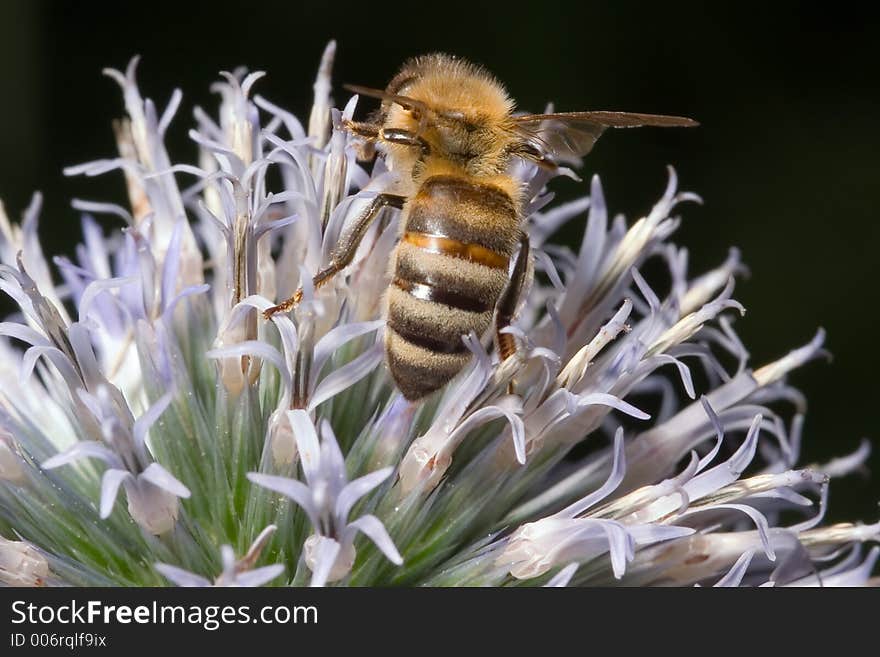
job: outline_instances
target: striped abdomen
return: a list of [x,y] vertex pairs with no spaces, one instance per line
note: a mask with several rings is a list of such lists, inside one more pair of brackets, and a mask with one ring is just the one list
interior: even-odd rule
[[387,301],[386,354],[391,374],[402,393],[409,400],[419,399],[442,387],[466,365],[471,356],[461,339],[472,330],[481,337],[490,326],[495,306],[508,280],[508,265],[519,238],[518,215],[510,196],[501,189],[450,176],[436,176],[427,180],[407,205],[402,236],[396,249],[392,279]]

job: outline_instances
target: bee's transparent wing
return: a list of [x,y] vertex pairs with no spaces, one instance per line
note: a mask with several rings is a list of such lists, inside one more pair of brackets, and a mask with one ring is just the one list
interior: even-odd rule
[[518,133],[532,146],[543,153],[559,160],[573,160],[587,155],[607,127],[624,128],[649,126],[664,127],[692,127],[700,124],[692,119],[684,117],[605,111],[588,112],[557,113],[549,114],[530,114],[513,118]]

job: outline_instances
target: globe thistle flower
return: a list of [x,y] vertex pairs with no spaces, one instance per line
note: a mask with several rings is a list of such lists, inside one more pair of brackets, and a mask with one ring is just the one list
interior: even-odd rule
[[[474,358],[456,379],[422,404],[408,403],[396,389],[383,363],[381,302],[400,217],[391,209],[372,227],[346,271],[318,291],[310,283],[349,224],[393,177],[380,159],[368,171],[343,123],[354,114],[357,96],[338,109],[330,97],[333,43],[323,55],[308,124],[253,91],[262,73],[226,72],[213,87],[220,99],[216,115],[197,107],[190,136],[200,149],[197,164],[175,163],[163,140],[182,100],[179,90],[162,111],[137,86],[135,58],[125,72],[106,71],[121,87],[127,117],[114,123],[118,154],[66,169],[68,175],[124,174],[128,207],[77,198],[72,205],[83,213],[83,242],[71,257],[46,258],[38,239],[39,195],[16,225],[0,210],[0,287],[21,309],[0,324],[0,581],[12,585],[533,585],[855,585],[869,583],[880,549],[880,523],[823,525],[830,481],[860,468],[870,446],[825,464],[801,464],[799,456],[806,401],[788,381],[790,372],[822,354],[823,334],[772,363],[754,367],[735,330],[734,280],[745,270],[735,249],[716,269],[693,276],[686,251],[672,242],[680,206],[700,199],[679,189],[674,170],[662,196],[643,218],[610,217],[596,176],[585,198],[555,206],[547,186],[553,174],[521,161],[512,173],[522,181],[537,275],[510,332],[519,350],[502,363],[480,335],[462,336]],[[579,250],[550,243],[560,225],[587,217]],[[289,314],[263,321],[262,312],[303,286],[302,302]],[[649,282],[642,274],[648,261],[662,263],[668,282]],[[119,227],[106,233],[93,216],[115,216]]]

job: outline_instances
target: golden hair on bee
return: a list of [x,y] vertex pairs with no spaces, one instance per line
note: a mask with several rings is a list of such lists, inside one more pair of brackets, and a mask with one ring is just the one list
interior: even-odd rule
[[[379,147],[385,154],[390,167],[412,180],[414,189],[423,180],[436,175],[463,175],[483,178],[496,177],[494,184],[501,186],[515,198],[519,193],[518,185],[507,175],[511,154],[510,144],[517,138],[511,118],[514,104],[501,83],[485,69],[464,60],[443,54],[431,54],[409,60],[380,95],[384,98],[380,112],[374,118],[374,122],[383,126],[387,130],[418,134],[425,147],[421,153],[407,146],[380,139]],[[407,98],[409,103],[393,102],[390,98]],[[357,89],[370,95],[373,90]]]
[[501,83],[484,68],[459,58],[440,53],[435,53],[408,60],[386,88],[386,93],[405,96],[421,101],[437,111],[461,112],[467,118],[475,119],[482,116],[489,121],[498,122],[506,120],[514,109],[514,103]]
[[[367,145],[364,154],[380,151],[397,180],[377,197],[341,238],[328,265],[313,277],[316,289],[347,267],[372,221],[388,206],[400,209],[400,238],[391,260],[384,312],[386,364],[403,397],[416,402],[438,390],[463,369],[472,357],[462,338],[470,332],[482,338],[494,324],[494,342],[501,361],[517,352],[513,336],[504,330],[510,326],[532,276],[530,247],[522,210],[523,183],[511,175],[511,162],[518,157],[547,168],[584,156],[607,127],[688,126],[697,124],[687,118],[615,112],[585,112],[514,116],[514,104],[501,83],[481,67],[442,53],[410,59],[383,90],[348,85],[351,91],[383,101],[379,110],[368,122],[347,122],[344,127]],[[266,312],[266,316],[291,309],[301,299],[302,291]]]

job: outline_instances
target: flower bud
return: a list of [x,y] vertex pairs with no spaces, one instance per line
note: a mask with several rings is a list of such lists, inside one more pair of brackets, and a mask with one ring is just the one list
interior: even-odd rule
[[30,587],[43,586],[49,574],[48,562],[32,545],[23,541],[10,541],[0,536],[0,582],[6,585],[16,587]]
[[[332,582],[337,581],[348,575],[353,567],[356,556],[356,550],[351,542],[341,545],[339,552],[330,570],[326,582]],[[318,564],[318,559],[319,549],[324,541],[335,541],[329,538],[320,536],[313,534],[307,538],[304,544],[304,556],[307,566],[314,572]]]
[[160,535],[172,530],[176,523],[179,510],[179,504],[177,496],[142,479],[131,479],[125,484],[128,501],[128,509],[131,516],[138,524],[152,534]]
[[24,485],[26,478],[22,460],[16,449],[12,436],[5,433],[0,432],[0,481],[4,481],[19,485]]
[[296,443],[287,411],[282,410],[275,410],[270,417],[267,438],[274,465],[279,469],[288,467],[295,463],[298,453]]

